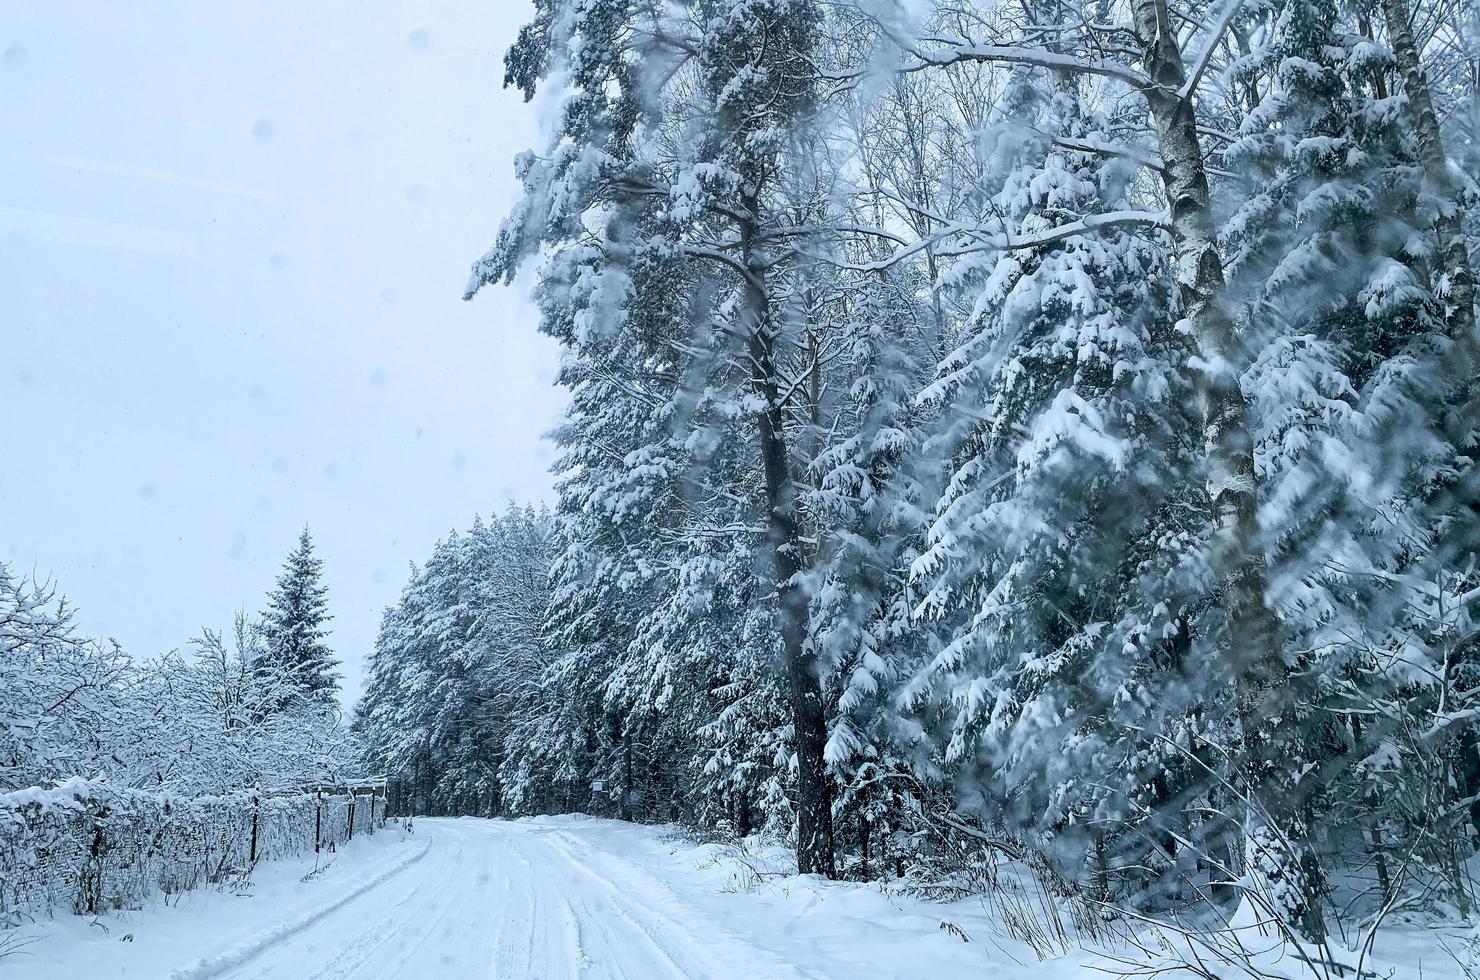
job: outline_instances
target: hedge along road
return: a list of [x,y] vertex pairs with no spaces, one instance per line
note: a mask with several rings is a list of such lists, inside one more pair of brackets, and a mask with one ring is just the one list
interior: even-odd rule
[[424,819],[415,821],[415,836],[428,844],[426,855],[367,888],[300,928],[234,956],[229,949],[217,958],[227,969],[192,969],[179,975],[261,980],[320,978],[457,980],[461,978],[651,978],[812,977],[807,971],[747,942],[674,895],[661,880],[602,845],[602,822],[522,822]]

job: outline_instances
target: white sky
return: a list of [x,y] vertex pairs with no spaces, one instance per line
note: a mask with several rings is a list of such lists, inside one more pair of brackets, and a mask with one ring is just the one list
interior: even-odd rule
[[553,382],[557,356],[520,291],[488,288],[473,304],[460,301],[470,264],[486,250],[516,192],[511,157],[535,142],[536,113],[501,87],[503,51],[528,13],[524,0],[431,3],[93,2],[0,4],[0,440],[0,556],[18,573],[50,576],[80,609],[81,628],[144,655],[182,645],[204,625],[226,627],[235,608],[258,609],[301,525],[311,524],[327,566],[334,635],[353,703],[381,612],[437,538],[508,501],[550,499],[549,447],[541,441],[564,402]]

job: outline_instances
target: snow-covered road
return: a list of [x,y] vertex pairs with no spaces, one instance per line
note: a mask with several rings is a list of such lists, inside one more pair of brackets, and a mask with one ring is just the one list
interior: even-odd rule
[[[694,842],[664,828],[570,815],[516,820],[418,820],[412,837],[393,825],[331,853],[259,865],[250,888],[199,889],[137,911],[117,911],[95,921],[67,914],[0,936],[22,947],[0,958],[0,980],[329,980],[564,980],[578,977],[641,980],[966,980],[1057,980],[1102,975],[1094,968],[1115,965],[1076,947],[1041,963],[1025,945],[1006,938],[1002,920],[978,897],[934,904],[882,886],[796,876],[788,853],[774,844],[739,848]],[[1431,976],[1457,976],[1452,958],[1435,946],[1433,932],[1389,936],[1388,955]]]
[[808,977],[805,971],[749,944],[674,900],[660,880],[556,825],[467,820],[417,822],[416,835],[430,844],[424,857],[300,931],[219,976],[255,980],[435,978],[629,978],[635,980],[712,977]]
[[[246,890],[200,889],[141,910],[116,912],[95,921],[65,915],[20,931],[25,946],[0,960],[0,979],[65,980],[108,977],[160,980],[308,980],[312,978],[450,980],[494,977],[512,980],[722,978],[768,979],[919,976],[915,969],[926,963],[932,976],[970,976],[985,962],[977,950],[939,932],[940,906],[913,914],[876,890],[765,871],[767,884],[727,853],[670,838],[666,829],[574,816],[524,820],[422,819],[410,838],[395,824],[334,854],[263,864]],[[784,853],[746,859],[789,863]]]
[[787,851],[773,844],[746,851],[686,840],[668,829],[572,815],[519,820],[417,819],[414,836],[393,825],[329,854],[263,864],[248,888],[202,888],[136,911],[116,911],[97,920],[65,915],[18,930],[24,948],[0,959],[0,979],[257,980],[391,980],[563,980],[569,978],[796,980],[889,980],[991,976],[996,980],[1081,976],[1079,957],[1039,965],[1021,945],[1003,941],[979,899],[933,904],[873,885],[798,877]]

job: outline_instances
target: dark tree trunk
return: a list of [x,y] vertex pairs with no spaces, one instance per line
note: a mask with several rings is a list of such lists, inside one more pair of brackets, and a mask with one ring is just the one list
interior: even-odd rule
[[620,805],[621,818],[625,820],[631,819],[630,806],[633,794],[633,764],[630,731],[624,726],[622,736],[623,768],[623,778],[622,797]]
[[[741,223],[741,260],[749,271],[744,284],[743,316],[753,388],[767,407],[756,417],[767,507],[767,541],[774,571],[785,675],[797,754],[796,851],[799,873],[835,876],[831,803],[824,758],[827,731],[825,707],[815,658],[807,647],[808,601],[801,578],[805,568],[784,412],[781,405],[774,346],[775,326],[771,319],[760,263],[754,261],[754,224]],[[758,201],[746,200],[747,212],[755,215]]]
[[1480,834],[1480,738],[1473,725],[1464,725],[1458,739],[1458,759],[1457,772],[1464,798],[1469,799],[1468,812],[1471,823],[1475,830]]

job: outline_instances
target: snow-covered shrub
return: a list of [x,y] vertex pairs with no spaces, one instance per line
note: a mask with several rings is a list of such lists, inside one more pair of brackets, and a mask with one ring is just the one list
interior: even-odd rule
[[259,631],[245,616],[238,616],[231,644],[219,633],[205,629],[188,654],[172,652],[150,659],[131,658],[116,646],[76,635],[71,607],[51,589],[16,577],[0,562],[0,793],[77,777],[105,780],[114,785],[190,795],[233,792],[247,786],[337,782],[356,773],[359,753],[357,743],[331,700],[304,696],[293,678],[270,667]]
[[367,790],[270,796],[251,792],[195,797],[146,792],[75,778],[51,788],[34,788],[0,794],[0,924],[10,925],[63,910],[86,915],[139,907],[157,895],[173,894],[249,872],[256,861],[280,859],[321,847],[333,847],[357,834],[372,833],[385,822],[384,799]]

